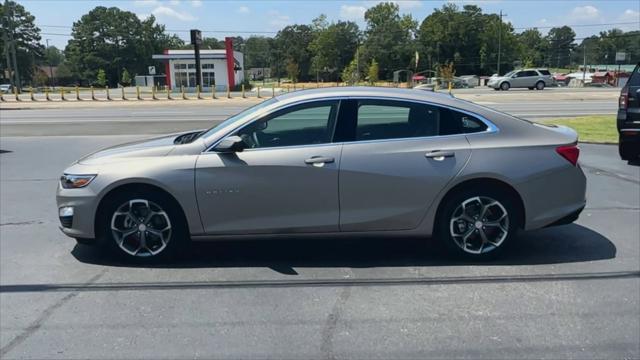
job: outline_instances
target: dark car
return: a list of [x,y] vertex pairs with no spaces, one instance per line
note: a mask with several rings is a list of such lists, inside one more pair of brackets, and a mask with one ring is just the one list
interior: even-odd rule
[[640,160],[640,72],[640,63],[638,63],[631,75],[626,85],[622,88],[619,100],[619,108],[617,118],[617,126],[619,134],[619,153],[621,158],[630,162],[634,162]]

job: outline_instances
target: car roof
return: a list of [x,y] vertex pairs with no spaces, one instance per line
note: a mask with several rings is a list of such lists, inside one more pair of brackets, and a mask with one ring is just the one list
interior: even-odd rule
[[432,92],[416,89],[376,87],[367,87],[353,86],[351,87],[331,87],[314,89],[302,90],[284,94],[277,97],[280,103],[286,103],[320,99],[325,98],[344,98],[355,97],[378,98],[393,100],[409,100],[427,102],[453,107],[468,108],[471,103],[458,99],[446,93]]

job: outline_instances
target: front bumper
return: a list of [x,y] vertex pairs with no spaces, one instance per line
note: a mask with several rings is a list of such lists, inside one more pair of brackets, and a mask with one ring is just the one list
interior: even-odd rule
[[[95,238],[95,214],[97,207],[96,195],[90,186],[84,188],[74,189],[64,189],[59,183],[56,196],[57,208],[59,215],[67,215],[65,216],[59,216],[61,224],[59,228],[65,235],[75,238]],[[72,208],[72,215],[64,214],[60,214],[60,208]]]

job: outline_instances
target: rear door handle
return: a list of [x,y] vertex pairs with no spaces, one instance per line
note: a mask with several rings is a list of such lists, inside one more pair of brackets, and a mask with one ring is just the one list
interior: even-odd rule
[[429,152],[425,154],[425,157],[435,159],[433,160],[439,161],[443,161],[445,158],[450,157],[454,157],[455,155],[456,154],[452,151],[437,151],[439,150],[435,151]]
[[306,164],[315,166],[320,167],[327,163],[332,163],[336,160],[332,157],[315,156],[305,160]]

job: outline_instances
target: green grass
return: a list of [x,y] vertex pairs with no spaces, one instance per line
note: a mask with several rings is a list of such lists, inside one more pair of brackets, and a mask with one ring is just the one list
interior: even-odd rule
[[570,118],[556,119],[550,119],[541,121],[542,123],[568,126],[578,132],[579,136],[579,141],[583,142],[604,143],[618,143],[618,134],[616,126],[616,119],[615,115],[595,115],[591,116],[586,116]]

